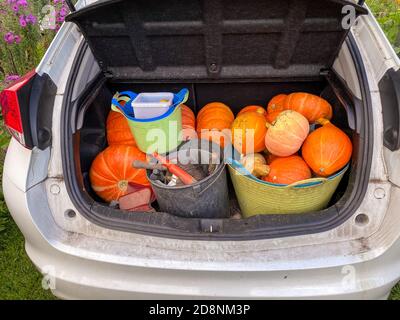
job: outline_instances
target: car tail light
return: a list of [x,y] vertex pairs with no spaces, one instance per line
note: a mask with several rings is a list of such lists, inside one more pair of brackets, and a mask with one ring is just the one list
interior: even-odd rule
[[31,148],[29,117],[29,100],[31,88],[31,80],[36,74],[34,70],[22,77],[1,92],[0,97],[0,102],[5,126],[13,137],[26,147]]

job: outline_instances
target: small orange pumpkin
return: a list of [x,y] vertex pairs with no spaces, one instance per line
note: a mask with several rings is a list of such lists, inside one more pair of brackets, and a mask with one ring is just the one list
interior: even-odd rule
[[319,119],[324,118],[330,120],[332,117],[332,106],[324,99],[312,94],[299,92],[288,95],[284,102],[284,110],[292,110],[300,113],[308,119],[311,124],[315,123]]
[[195,115],[191,109],[187,106],[183,104],[181,105],[182,119],[182,126],[190,126],[194,128],[195,128],[195,124],[196,120]]
[[183,104],[181,105],[182,115],[182,137],[184,141],[185,141],[197,138],[197,134],[195,128],[196,119],[194,114],[192,110],[187,106]]
[[285,110],[284,109],[284,102],[287,96],[286,94],[280,94],[278,95],[273,97],[269,102],[267,108],[267,112],[270,113],[281,111]]
[[304,159],[317,176],[327,177],[341,170],[350,161],[352,153],[352,144],[350,138],[341,130],[325,119],[321,119],[317,121],[317,123],[324,125],[312,132],[306,139],[302,148],[302,155]]
[[309,124],[306,118],[300,114],[294,111],[289,110],[281,113],[277,118],[273,124],[266,124],[269,126],[265,138],[265,144],[268,151],[274,155],[281,157],[286,157],[294,154],[300,149],[309,132]]
[[250,112],[254,111],[261,112],[261,109],[264,116],[267,117],[267,112],[263,107],[255,105],[250,105],[241,109],[237,116],[244,114],[242,113]]
[[262,108],[260,108],[255,111],[249,111],[242,114],[237,117],[232,124],[232,141],[235,148],[242,154],[260,152],[265,149],[265,135],[267,131],[266,124],[266,120],[264,114],[265,110]]
[[137,169],[132,166],[134,160],[146,161],[146,155],[135,147],[126,145],[111,145],[97,155],[90,168],[89,175],[92,187],[96,194],[104,200],[110,202],[113,200],[117,200],[122,196],[127,194],[128,192],[129,183],[133,183],[148,186],[149,182],[146,177],[146,173],[144,169]]
[[183,141],[187,141],[189,140],[196,139],[198,136],[196,131],[192,126],[188,125],[182,125],[182,135]]
[[201,139],[207,139],[217,143],[222,147],[224,147],[226,141],[230,141],[230,135],[229,137],[228,132],[234,120],[234,115],[230,108],[226,105],[222,103],[218,102],[212,102],[203,107],[198,114],[197,119],[197,131]]
[[122,114],[118,112],[110,111],[109,115],[108,115],[106,123],[107,139],[109,145],[116,145],[120,144],[125,145],[136,146],[136,143],[134,137],[131,132],[126,118]]
[[263,177],[263,180],[272,183],[289,185],[299,181],[305,180],[311,178],[311,172],[308,166],[304,160],[299,156],[289,156],[291,157],[280,158],[276,158],[269,166],[270,171],[267,176]]

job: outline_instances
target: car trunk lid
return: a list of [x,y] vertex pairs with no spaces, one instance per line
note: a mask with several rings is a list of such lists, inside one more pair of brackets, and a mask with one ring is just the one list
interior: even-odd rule
[[331,67],[350,28],[343,25],[360,15],[368,13],[366,9],[350,1],[334,0],[311,1],[303,0],[262,1],[258,0],[188,0],[184,1],[170,0],[149,0],[145,1],[109,0],[97,2],[69,15],[66,20],[77,24],[85,37],[104,74],[115,79],[157,80],[228,79],[288,78],[315,77],[323,70]]

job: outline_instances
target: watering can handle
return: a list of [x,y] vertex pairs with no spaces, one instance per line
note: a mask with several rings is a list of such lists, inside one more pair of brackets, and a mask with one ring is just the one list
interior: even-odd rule
[[188,100],[189,94],[189,90],[185,88],[181,90],[175,95],[175,97],[176,101],[174,101],[175,103],[179,102],[179,104],[183,104],[184,103]]
[[299,186],[313,184],[311,185],[323,184],[327,182],[329,180],[325,178],[312,178],[310,179],[304,180],[296,182],[288,186],[288,188],[294,188]]
[[[112,99],[111,108],[114,111],[124,114],[124,111],[130,114],[129,110],[125,109],[130,107],[128,105],[127,107],[127,102],[132,101],[138,95],[130,91],[124,91],[120,93],[116,92]],[[126,102],[124,106],[120,105],[120,101],[124,101]]]

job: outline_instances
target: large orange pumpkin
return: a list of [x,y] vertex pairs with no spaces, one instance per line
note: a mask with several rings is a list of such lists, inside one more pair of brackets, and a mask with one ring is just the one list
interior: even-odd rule
[[284,102],[284,110],[292,110],[300,113],[308,119],[311,124],[315,123],[319,119],[324,118],[330,120],[332,117],[332,106],[324,99],[312,94],[299,92],[288,95]]
[[289,110],[281,113],[277,118],[273,124],[270,124],[265,137],[265,144],[268,151],[274,155],[281,157],[286,157],[294,154],[300,149],[309,132],[309,124],[306,118],[300,114],[294,111]]
[[218,102],[212,102],[203,107],[198,114],[197,119],[197,131],[202,139],[206,139],[211,140],[219,144],[223,147],[226,141],[229,141],[230,138],[228,134],[234,119],[234,115],[230,108],[226,105],[222,103]]
[[201,122],[208,122],[208,120],[218,118],[228,121],[233,122],[234,118],[234,115],[230,108],[230,107],[223,103],[219,102],[212,102],[207,104],[198,112],[197,119],[198,123]]
[[263,107],[255,105],[250,105],[241,109],[237,116],[241,115],[248,112],[259,111],[257,112],[262,112],[262,113],[266,118],[267,116],[267,112]]
[[267,112],[270,113],[275,112],[279,112],[284,110],[284,102],[287,96],[286,94],[280,94],[278,95],[273,97],[269,102],[267,108]]
[[299,181],[305,180],[311,178],[311,172],[305,161],[301,157],[297,156],[289,156],[291,157],[280,158],[276,158],[269,166],[270,171],[267,176],[263,177],[263,180],[269,182],[277,184],[282,184],[289,185]]
[[89,174],[90,181],[93,189],[99,197],[108,202],[113,200],[117,200],[122,196],[128,193],[128,184],[133,183],[148,186],[149,184],[144,169],[137,169],[132,166],[134,160],[146,161],[146,155],[135,147],[126,145],[111,145],[97,155],[92,164]]
[[307,137],[302,148],[302,154],[304,159],[314,172],[318,175],[323,177],[327,177],[342,169],[350,160],[352,153],[352,144],[350,138],[341,130],[325,119],[321,119],[316,122],[323,125],[323,126],[317,129]]
[[260,108],[256,111],[252,111],[246,112],[240,115],[236,118],[232,124],[232,141],[235,148],[242,154],[252,153],[257,152],[262,152],[265,148],[265,135],[267,131],[266,125],[266,121],[263,108]]
[[136,146],[136,143],[134,138],[129,127],[128,123],[126,119],[122,114],[118,112],[110,111],[109,115],[108,115],[106,123],[107,139],[109,145],[113,145],[118,144]]

